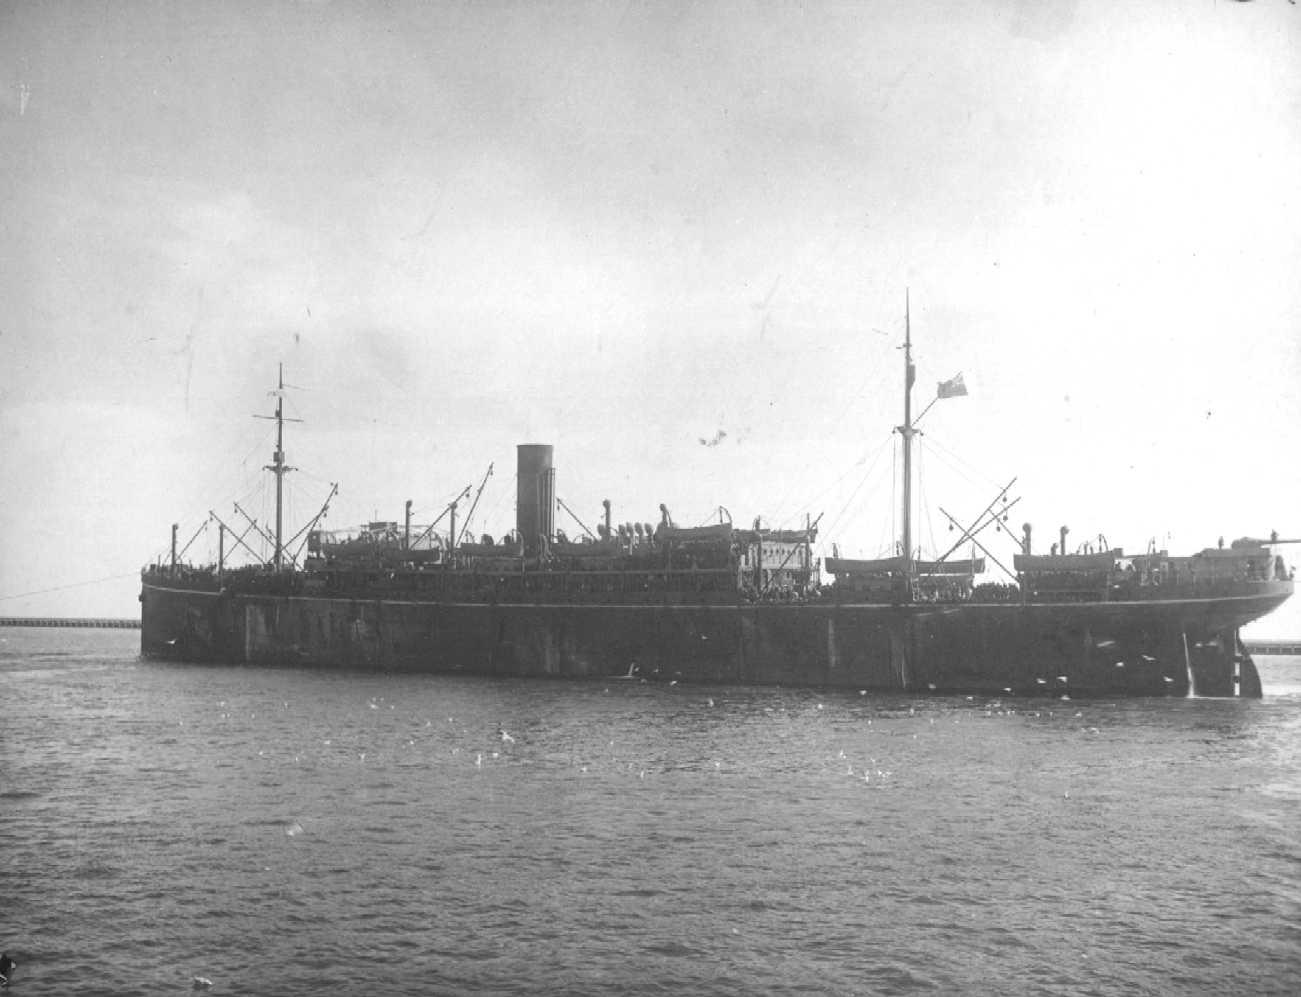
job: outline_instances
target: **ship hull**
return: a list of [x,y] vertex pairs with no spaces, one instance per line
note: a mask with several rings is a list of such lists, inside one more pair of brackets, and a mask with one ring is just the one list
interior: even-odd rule
[[1256,669],[1238,641],[1238,627],[1272,610],[1291,594],[1291,583],[1263,583],[1250,595],[1123,603],[893,605],[833,603],[508,603],[411,601],[205,592],[145,582],[142,593],[141,654],[165,660],[513,676],[610,677],[633,674],[641,678],[726,684],[774,684],[897,691],[1070,696],[1261,695]]

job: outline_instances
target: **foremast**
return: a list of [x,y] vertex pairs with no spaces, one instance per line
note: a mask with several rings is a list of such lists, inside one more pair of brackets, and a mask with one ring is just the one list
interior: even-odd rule
[[276,477],[276,502],[273,566],[278,572],[283,566],[283,479],[285,474],[296,469],[286,464],[283,446],[283,429],[285,421],[302,421],[284,417],[283,412],[284,383],[283,378],[283,363],[280,363],[278,374],[278,386],[276,392],[276,410],[273,416],[254,415],[257,418],[274,419],[276,423],[276,446],[271,464],[265,465],[263,469],[270,470]]

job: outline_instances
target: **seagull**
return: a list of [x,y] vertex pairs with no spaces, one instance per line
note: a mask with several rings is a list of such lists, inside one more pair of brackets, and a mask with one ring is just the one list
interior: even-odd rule
[[498,728],[498,735],[503,743],[514,743],[515,741],[514,737],[512,736],[502,728]]
[[1114,664],[1116,668],[1124,668],[1125,666],[1124,661],[1118,661]]
[[1047,683],[1045,679],[1041,678],[1036,678],[1036,683],[1040,685],[1046,685]]

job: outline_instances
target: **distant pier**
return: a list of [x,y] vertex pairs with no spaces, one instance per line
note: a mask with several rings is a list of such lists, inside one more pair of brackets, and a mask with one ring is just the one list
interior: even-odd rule
[[1244,641],[1243,643],[1248,653],[1262,655],[1301,655],[1301,640],[1289,640],[1287,641]]
[[139,619],[114,618],[68,618],[46,617],[0,617],[0,627],[72,628],[123,629],[139,629],[141,624]]

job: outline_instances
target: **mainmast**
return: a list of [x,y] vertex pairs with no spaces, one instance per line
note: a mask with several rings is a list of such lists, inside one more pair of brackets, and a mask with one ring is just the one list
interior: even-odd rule
[[908,291],[906,290],[905,329],[905,368],[904,423],[898,429],[903,439],[903,477],[902,544],[903,566],[907,597],[911,602],[913,569],[911,523],[911,488],[912,484],[911,467],[911,445],[914,432],[911,416],[911,388],[915,379],[915,369],[911,356],[910,323],[910,308]]

